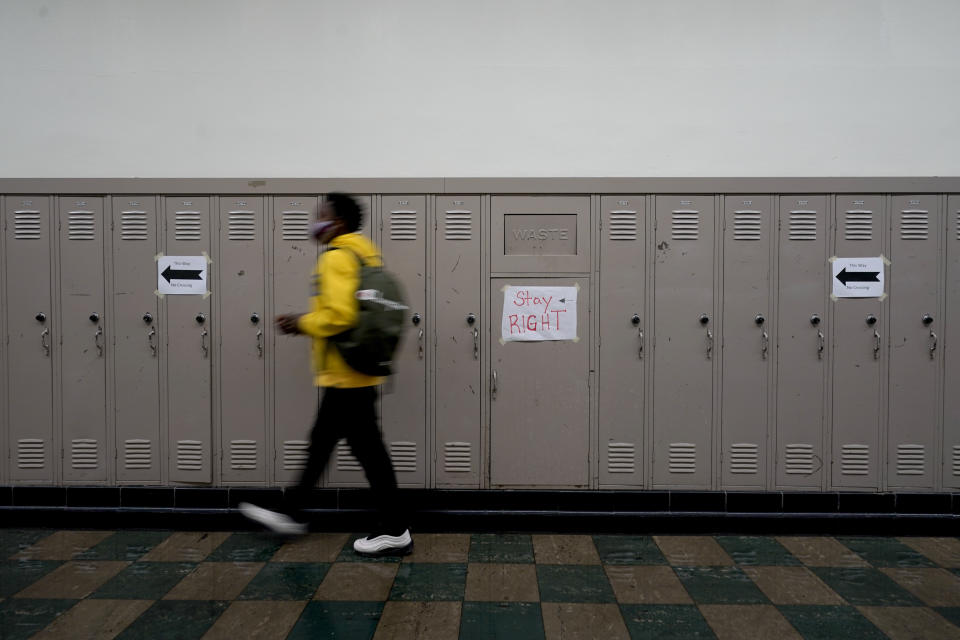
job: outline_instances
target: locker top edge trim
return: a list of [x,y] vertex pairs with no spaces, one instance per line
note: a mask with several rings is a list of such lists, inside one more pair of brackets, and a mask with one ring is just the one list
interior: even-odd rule
[[767,193],[771,194],[886,193],[960,193],[960,176],[934,177],[586,177],[394,178],[276,178],[260,179],[238,178],[0,178],[0,194],[100,194],[109,195],[136,194],[225,194],[248,195],[322,194],[333,191],[387,194],[519,194],[542,195],[578,194],[706,194]]

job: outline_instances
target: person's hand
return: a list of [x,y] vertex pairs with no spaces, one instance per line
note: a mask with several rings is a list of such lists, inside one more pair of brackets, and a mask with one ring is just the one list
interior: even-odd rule
[[301,332],[298,327],[298,320],[304,314],[283,314],[276,317],[275,321],[278,328],[283,334],[300,334]]

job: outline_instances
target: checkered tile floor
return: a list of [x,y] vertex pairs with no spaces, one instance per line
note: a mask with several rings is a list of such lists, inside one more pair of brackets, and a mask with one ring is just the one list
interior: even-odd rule
[[492,534],[415,534],[416,553],[403,559],[366,560],[353,554],[350,534],[315,534],[289,542],[262,533],[135,531],[0,530],[0,638],[375,638],[524,638],[777,638],[960,638],[960,538],[498,535]]

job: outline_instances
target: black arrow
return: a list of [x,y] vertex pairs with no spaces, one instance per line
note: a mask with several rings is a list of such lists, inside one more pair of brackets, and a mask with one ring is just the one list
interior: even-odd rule
[[847,272],[845,266],[837,275],[836,277],[841,283],[845,285],[849,282],[879,282],[878,276],[880,272],[872,272],[868,271],[862,272]]
[[182,280],[202,280],[201,276],[202,270],[175,270],[169,266],[160,274],[170,283],[173,279]]

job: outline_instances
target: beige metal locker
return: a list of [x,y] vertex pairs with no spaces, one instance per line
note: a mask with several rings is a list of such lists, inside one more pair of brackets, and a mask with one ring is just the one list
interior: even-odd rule
[[[832,486],[836,488],[880,489],[879,461],[882,379],[882,367],[888,330],[883,321],[884,302],[876,298],[841,298],[834,301],[833,339],[832,446]],[[882,255],[884,222],[883,197],[874,195],[837,195],[834,256],[842,258],[875,257]]]
[[265,221],[264,198],[256,196],[225,196],[219,198],[219,283],[217,300],[219,312],[220,376],[219,398],[221,470],[220,481],[227,483],[261,484],[267,482],[267,419],[266,334],[272,323],[266,314],[265,267]]
[[791,489],[818,489],[823,487],[825,404],[828,350],[826,341],[829,334],[827,310],[828,246],[827,201],[825,195],[780,196],[776,342],[777,348],[776,396],[776,487]]
[[717,349],[713,306],[715,220],[713,196],[685,196],[657,196],[654,252],[654,344],[653,393],[653,483],[657,487],[710,488],[712,474],[713,360]]
[[946,281],[946,312],[943,333],[943,350],[945,362],[943,436],[943,462],[942,483],[944,488],[960,488],[960,393],[956,393],[960,386],[960,195],[949,195],[947,202],[946,231],[946,256],[947,260]]
[[57,350],[52,308],[51,247],[52,240],[50,199],[46,196],[7,196],[4,200],[4,222],[6,299],[3,311],[6,316],[7,340],[7,404],[5,408],[8,432],[8,449],[10,457],[9,479],[15,483],[50,483],[55,482],[53,426],[53,361]]
[[272,278],[273,313],[260,322],[264,332],[271,336],[273,355],[273,414],[275,427],[274,448],[274,479],[280,483],[295,483],[306,464],[310,432],[317,414],[318,394],[311,369],[309,340],[301,336],[285,336],[277,331],[272,317],[279,314],[301,313],[307,309],[312,292],[311,277],[318,255],[318,246],[309,235],[310,226],[317,216],[318,201],[316,196],[274,197],[272,228],[273,249]]
[[[213,344],[215,336],[209,295],[168,295],[163,299],[166,310],[166,326],[161,328],[167,350],[166,366],[169,479],[174,482],[208,483],[212,481],[212,405],[211,401]],[[189,196],[165,197],[165,254],[176,256],[209,256],[211,248],[210,198]],[[213,281],[212,264],[208,264],[207,277],[208,292]]]
[[482,279],[480,196],[444,196],[436,199],[437,219],[435,229],[437,247],[434,290],[436,363],[435,372],[436,433],[433,456],[435,485],[439,487],[480,487],[481,403],[481,331],[487,331],[481,315]]
[[[491,352],[490,435],[490,483],[496,487],[538,487],[581,488],[589,485],[589,343],[589,313],[590,287],[588,278],[536,278],[517,276],[491,279],[491,316],[489,320]],[[577,341],[501,342],[501,320],[504,308],[503,288],[507,285],[577,287]]]
[[158,251],[157,211],[155,195],[116,197],[112,198],[113,302],[112,312],[114,364],[114,413],[116,428],[117,481],[123,483],[156,483],[161,481],[159,330],[156,263],[154,257]]
[[60,286],[61,368],[62,438],[63,460],[62,478],[64,482],[105,482],[108,478],[106,459],[108,445],[106,427],[106,353],[107,343],[105,310],[104,227],[104,202],[102,197],[60,197],[58,218],[60,257]]
[[887,486],[892,489],[909,488],[934,489],[936,473],[934,464],[940,413],[939,373],[940,365],[939,335],[943,326],[940,302],[939,254],[942,226],[938,195],[908,195],[893,197],[890,282],[888,289],[890,297],[889,406],[887,445]]
[[772,212],[770,195],[729,195],[724,198],[723,315],[722,328],[722,386],[720,435],[721,445],[721,484],[726,489],[764,489],[767,483],[768,433],[768,399],[771,356],[771,316],[770,289]]
[[646,326],[645,293],[645,252],[646,224],[645,197],[637,195],[601,197],[599,300],[598,319],[600,329],[598,384],[600,465],[599,480],[601,486],[643,486],[645,472],[644,419],[645,365],[648,358],[650,336]]

